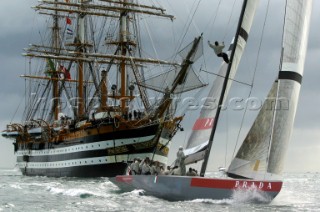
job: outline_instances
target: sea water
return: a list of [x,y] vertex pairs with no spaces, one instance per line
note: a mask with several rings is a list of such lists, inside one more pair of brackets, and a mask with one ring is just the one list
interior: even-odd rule
[[106,178],[83,179],[77,178],[62,178],[32,177],[22,176],[18,171],[12,170],[0,170],[0,211],[55,211],[59,212],[64,211],[135,211],[161,211],[165,212],[170,211],[176,212],[181,211],[185,212],[192,211],[278,211],[320,211],[320,173],[287,173],[284,177],[284,184],[280,193],[271,203],[257,192],[234,193],[233,198],[222,200],[199,199],[191,201],[186,201],[172,202],[145,195],[143,190],[137,190],[125,193],[121,191]]

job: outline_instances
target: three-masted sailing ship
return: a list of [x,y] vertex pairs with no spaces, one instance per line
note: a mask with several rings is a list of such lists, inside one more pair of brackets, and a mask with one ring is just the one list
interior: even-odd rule
[[[198,47],[203,39],[197,39],[184,50],[182,63],[144,57],[142,50],[142,37],[139,31],[139,16],[143,15],[160,17],[172,20],[173,16],[167,14],[164,8],[153,5],[145,5],[133,0],[42,0],[34,9],[40,14],[50,19],[46,22],[49,26],[47,40],[42,37],[40,44],[31,44],[24,54],[30,61],[30,72],[21,76],[28,82],[26,104],[22,123],[9,123],[6,130],[2,132],[3,136],[14,140],[14,149],[19,167],[24,175],[35,176],[102,177],[110,177],[126,173],[127,163],[138,157],[142,158],[149,157],[151,160],[166,164],[171,141],[176,132],[180,128],[181,116],[177,117],[172,103],[174,95],[204,86],[204,85],[191,68],[191,64],[198,58]],[[161,94],[160,98],[150,102],[150,92],[156,92]],[[149,80],[145,75],[148,70],[158,70],[157,75],[150,75]]]

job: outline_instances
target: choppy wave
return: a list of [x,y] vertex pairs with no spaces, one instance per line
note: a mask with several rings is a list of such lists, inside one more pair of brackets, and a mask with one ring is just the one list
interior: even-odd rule
[[35,177],[15,176],[1,175],[3,174],[0,170],[0,211],[69,211],[150,211],[154,212],[161,211],[165,212],[210,211],[306,211],[317,211],[320,207],[320,188],[317,186],[320,182],[320,173],[291,174],[284,177],[284,183],[283,188],[279,195],[271,202],[263,195],[256,190],[246,191],[236,190],[232,198],[223,200],[199,199],[191,201],[185,201],[171,202],[145,195],[144,190],[136,190],[124,193],[122,192],[106,178],[92,179],[62,178]]
[[0,176],[22,176],[22,174],[19,169],[15,168],[13,169],[0,169]]
[[90,197],[95,195],[94,193],[83,189],[65,189],[59,188],[49,187],[48,186],[47,191],[54,193],[52,194],[59,194],[67,196],[69,196],[73,197],[78,196],[82,198],[85,198]]

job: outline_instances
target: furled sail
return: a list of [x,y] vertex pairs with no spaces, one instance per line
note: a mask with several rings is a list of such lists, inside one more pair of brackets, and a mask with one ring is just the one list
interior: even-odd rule
[[[166,90],[172,86],[179,73],[179,67],[161,74],[151,77],[140,83],[139,85],[158,92],[166,93]],[[201,80],[197,74],[192,68],[192,66],[189,66],[186,72],[186,75],[182,82],[175,88],[173,94],[177,94],[185,92],[206,86]],[[203,54],[203,39],[200,39],[200,42],[196,50],[190,58],[190,61],[194,62],[198,60]],[[187,58],[189,53],[193,47],[193,42],[192,42],[181,50],[178,54],[183,58]]]
[[[145,87],[159,92],[164,93],[166,92],[166,88],[171,87],[179,72],[177,71],[170,71],[164,73],[148,79],[145,82],[138,84]],[[173,93],[177,94],[185,92],[199,88],[206,86],[201,80],[191,66],[188,69],[188,73],[184,81],[185,82],[180,85],[179,84]]]
[[[205,154],[206,149],[217,109],[219,97],[220,97],[222,86],[225,79],[221,77],[217,77],[213,83],[212,87],[201,111],[199,117],[194,124],[191,135],[188,141],[186,150],[185,151],[185,155],[187,155],[185,162],[187,164],[193,163],[203,159]],[[230,79],[225,94],[225,98],[228,94],[228,92],[232,83],[232,79],[234,79],[238,66],[247,42],[248,37],[252,24],[256,9],[259,2],[258,0],[248,0],[244,11],[243,20],[240,26],[241,26],[236,47],[235,50],[229,77]],[[220,68],[218,75],[221,76],[225,76],[229,64],[223,63]],[[229,49],[233,49],[232,44]],[[230,51],[228,53],[230,56]]]
[[228,170],[228,175],[232,177],[236,177],[260,179],[276,179],[282,173],[285,155],[290,139],[294,121],[303,72],[306,52],[312,1],[298,0],[287,0],[283,45],[283,54],[282,65],[278,79],[274,84],[267,99],[264,104],[245,140],[231,164]]

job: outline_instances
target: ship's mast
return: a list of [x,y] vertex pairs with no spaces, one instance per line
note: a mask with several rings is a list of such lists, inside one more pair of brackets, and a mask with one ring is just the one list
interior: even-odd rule
[[[52,46],[54,49],[56,55],[58,55],[59,43],[59,26],[58,11],[55,11],[53,18],[52,37]],[[56,80],[52,80],[53,86],[53,92],[52,97],[53,95],[53,107],[52,111],[54,112],[54,120],[58,120],[59,108],[59,94],[58,81]],[[58,78],[56,70],[51,70],[51,78]],[[59,2],[57,1],[59,0],[55,0],[55,3]],[[55,6],[57,6],[56,3]]]
[[[129,33],[128,17],[128,13],[126,9],[126,5],[128,2],[128,0],[123,0],[123,6],[124,10],[120,13],[120,27],[119,42],[122,56],[126,56],[127,52],[127,46],[129,45],[127,36]],[[120,103],[121,111],[125,113],[127,98],[126,100],[127,82],[127,75],[126,64],[126,60],[121,60],[120,65],[120,84],[121,88],[120,93],[121,97],[120,98]]]
[[[124,10],[121,12],[120,17],[120,31],[119,42],[122,56],[126,56],[127,52],[127,41],[128,29],[127,16],[127,11],[125,10],[126,4],[128,0],[123,0],[123,4]],[[124,60],[122,60],[120,64],[120,77],[121,81],[120,82],[121,88],[120,95],[121,93],[120,101],[120,105],[122,112],[125,112],[126,108],[126,101],[127,103],[126,96],[126,90],[127,85],[126,81],[127,76],[126,69],[126,61]]]
[[[84,88],[85,84],[90,79],[84,79],[85,64],[89,63],[102,64],[117,65],[118,76],[114,94],[109,96],[104,93],[108,90],[104,87],[102,88],[95,83],[97,91],[94,95],[106,96],[117,100],[120,105],[120,111],[125,114],[127,111],[128,101],[135,98],[132,91],[134,87],[130,86],[130,93],[129,95],[128,74],[128,66],[131,66],[138,89],[144,106],[147,110],[151,107],[144,87],[140,86],[142,79],[139,68],[144,64],[169,65],[179,66],[178,63],[148,58],[136,57],[133,50],[138,46],[136,42],[129,37],[131,28],[131,22],[136,20],[129,14],[143,14],[168,18],[174,20],[174,16],[165,14],[165,10],[159,7],[143,5],[134,3],[130,0],[99,0],[106,3],[83,0],[74,1],[42,0],[40,4],[34,7],[40,14],[54,16],[53,35],[53,46],[37,45],[32,45],[26,51],[25,56],[36,58],[44,58],[54,62],[61,61],[77,62],[77,80],[69,80],[69,82],[77,82],[77,89],[76,93],[77,99],[75,117],[80,119],[90,112],[90,109],[85,111],[85,93]],[[116,18],[120,21],[119,26],[118,37],[116,41],[107,42],[108,45],[116,45],[118,50],[113,54],[86,51],[88,47],[92,47],[88,42],[86,23],[86,16],[104,17],[110,19]],[[67,17],[72,13],[78,14],[75,43],[66,45],[62,49],[59,39],[59,32],[58,19]],[[54,89],[53,94],[55,98],[53,111],[55,115],[55,119],[58,119],[59,109],[58,107],[59,103],[59,81],[65,80],[59,78],[58,71],[53,71],[55,76],[48,78],[40,77],[45,80],[52,80]],[[103,103],[103,108],[113,110],[115,109]],[[27,76],[22,76],[32,79],[39,79],[39,76]],[[110,67],[106,71],[110,71]]]
[[[84,94],[83,90],[84,72],[84,63],[83,61],[79,61],[78,64],[78,113],[78,117],[82,117],[84,113],[84,98],[83,100]],[[85,16],[81,14],[79,14],[78,19],[78,23],[77,40],[79,47],[79,51],[80,53],[84,53],[84,50],[83,46],[85,43]],[[80,3],[81,6],[83,6],[84,0],[81,0]]]

